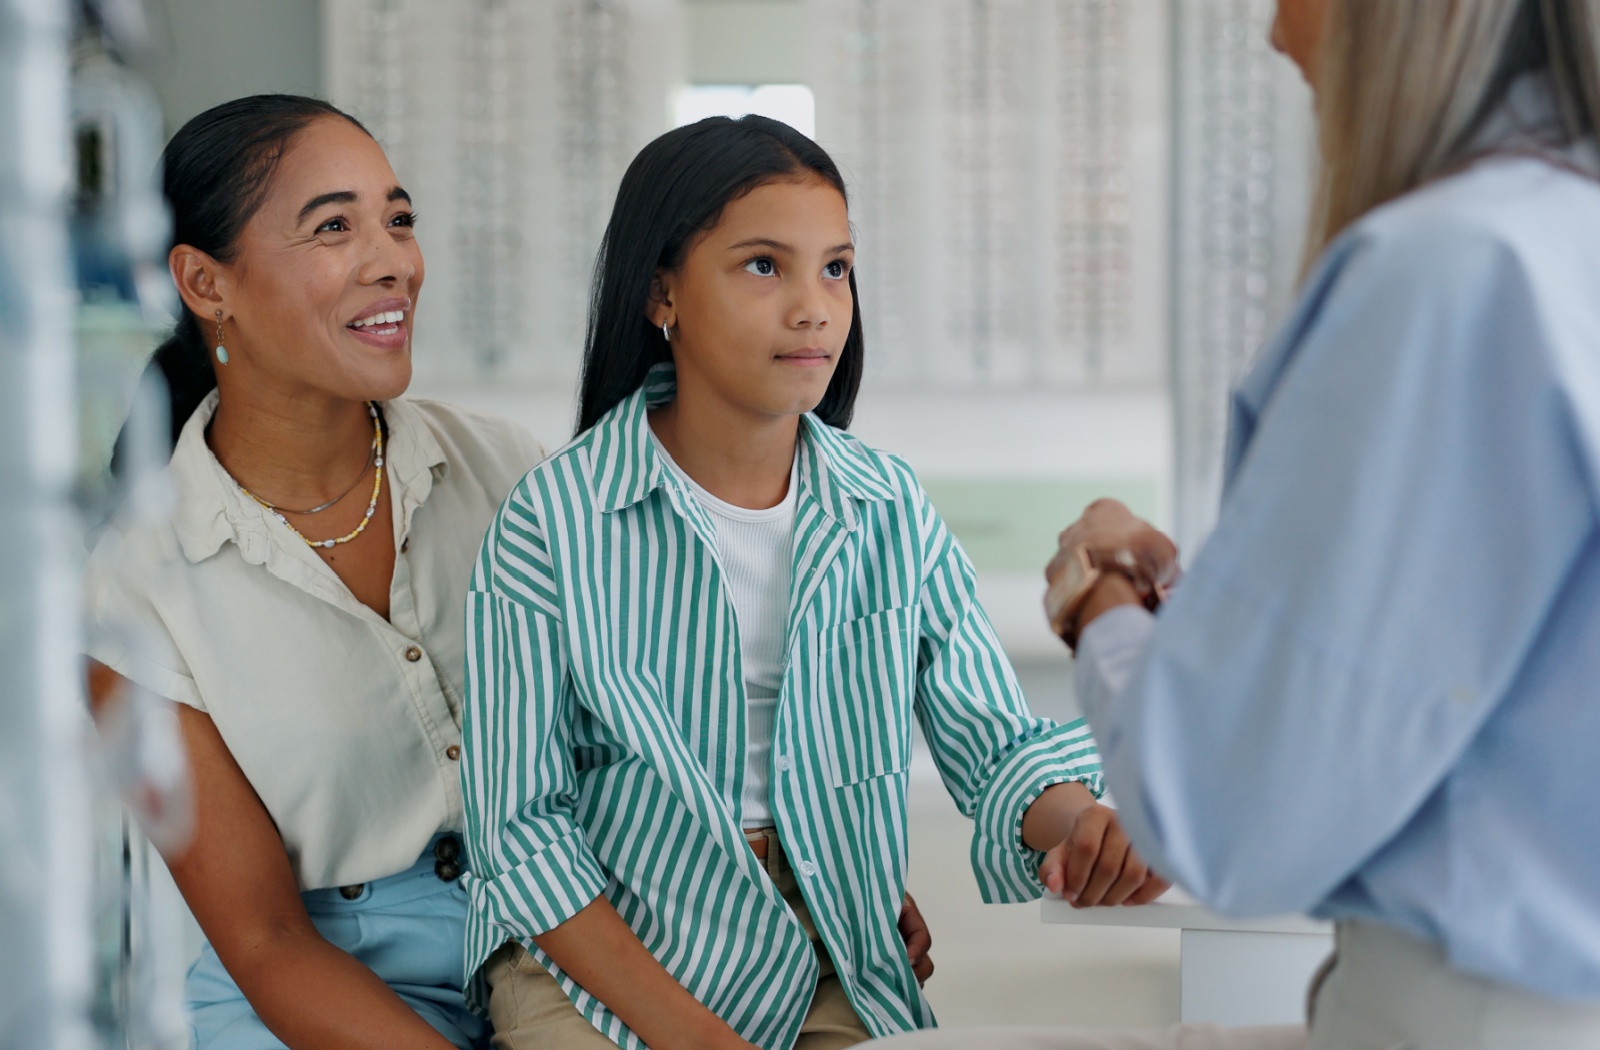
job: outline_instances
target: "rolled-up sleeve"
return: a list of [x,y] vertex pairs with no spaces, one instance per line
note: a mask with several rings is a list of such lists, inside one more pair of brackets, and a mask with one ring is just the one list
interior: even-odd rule
[[466,606],[467,656],[462,769],[467,848],[472,873],[466,883],[473,907],[510,937],[531,938],[565,922],[600,895],[608,881],[573,814],[578,790],[571,752],[571,694],[567,686],[562,629],[548,557],[538,525],[513,496],[492,527],[477,566]]
[[1028,809],[1045,789],[1057,783],[1082,782],[1097,797],[1103,792],[1098,754],[1087,724],[1081,719],[1065,726],[1032,715],[996,635],[976,596],[976,578],[970,561],[931,506],[924,499],[923,530],[926,542],[916,707],[923,732],[949,792],[963,812],[975,820],[971,859],[981,894],[986,903],[1010,903],[1035,899],[1044,892],[1036,872],[1044,856],[1024,844],[1021,825]]

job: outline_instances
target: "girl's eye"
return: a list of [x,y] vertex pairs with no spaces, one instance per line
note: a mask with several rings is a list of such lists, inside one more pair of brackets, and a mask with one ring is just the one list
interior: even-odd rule
[[395,226],[411,228],[415,226],[417,221],[418,217],[416,212],[403,212],[396,215],[391,221],[391,226]]
[[842,280],[849,274],[849,267],[847,263],[841,260],[836,260],[826,265],[824,272],[829,279],[836,280]]
[[348,232],[349,228],[349,224],[343,217],[328,220],[319,226],[316,231],[318,233],[331,233]]
[[748,272],[760,276],[771,276],[775,274],[776,269],[774,261],[766,256],[750,260],[745,267]]

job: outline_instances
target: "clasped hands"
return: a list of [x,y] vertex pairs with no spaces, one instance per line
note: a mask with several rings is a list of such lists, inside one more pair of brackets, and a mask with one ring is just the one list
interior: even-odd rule
[[1168,589],[1176,583],[1179,573],[1176,545],[1166,536],[1130,512],[1124,504],[1104,498],[1089,505],[1080,518],[1060,534],[1057,553],[1046,568],[1045,613],[1053,631],[1075,649],[1082,630],[1100,614],[1119,604],[1139,604],[1153,611],[1163,601]]
[[1037,872],[1047,891],[1057,894],[1077,908],[1144,904],[1159,898],[1171,884],[1151,869],[1132,847],[1114,809],[1096,802],[1083,784],[1067,782],[1047,788],[1024,816],[1023,838],[1038,850],[1051,843]]
[[[1053,630],[1074,648],[1084,628],[1100,614],[1119,604],[1137,604],[1153,610],[1179,577],[1177,549],[1171,540],[1114,500],[1099,500],[1089,506],[1080,518],[1060,534],[1058,551],[1047,567],[1046,615]],[[1076,810],[1060,843],[1048,851],[1038,873],[1046,888],[1079,907],[1144,904],[1156,899],[1170,887],[1170,882],[1152,871],[1132,847],[1113,809],[1092,801]]]

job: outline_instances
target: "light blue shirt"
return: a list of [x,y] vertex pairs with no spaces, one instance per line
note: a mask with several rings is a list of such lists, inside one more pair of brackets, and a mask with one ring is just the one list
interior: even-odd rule
[[1155,867],[1216,908],[1237,914],[1299,911],[1380,922],[1440,944],[1455,967],[1560,998],[1600,1000],[1600,183],[1539,159],[1492,159],[1370,214],[1326,252],[1288,322],[1233,398],[1228,482],[1217,528],[1159,617],[1128,606],[1106,614],[1083,633],[1078,688],[1131,837]]

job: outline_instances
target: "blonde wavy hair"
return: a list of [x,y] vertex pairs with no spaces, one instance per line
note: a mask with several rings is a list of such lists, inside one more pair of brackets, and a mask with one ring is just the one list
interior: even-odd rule
[[1423,185],[1464,168],[1474,160],[1473,140],[1518,75],[1542,68],[1548,72],[1569,142],[1594,136],[1600,125],[1600,0],[1331,0],[1318,56],[1316,91],[1322,165],[1307,247],[1309,261],[1360,216]]

